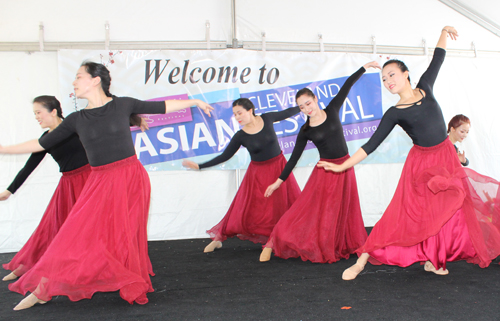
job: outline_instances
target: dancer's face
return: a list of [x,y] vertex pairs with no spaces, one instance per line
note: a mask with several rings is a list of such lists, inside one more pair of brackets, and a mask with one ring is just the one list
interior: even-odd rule
[[233,113],[235,117],[235,118],[241,126],[244,126],[248,124],[252,121],[253,117],[253,111],[251,110],[247,110],[241,106],[238,106],[238,105],[233,107]]
[[408,83],[408,71],[402,72],[396,63],[391,63],[383,68],[382,73],[382,80],[384,84],[385,88],[387,88],[392,94],[396,94],[402,91]]
[[83,66],[78,69],[74,82],[72,83],[74,87],[74,91],[77,98],[86,98],[92,92],[98,88],[97,86],[100,86],[100,78],[98,77],[94,78],[87,72],[85,67]]
[[297,103],[300,109],[306,116],[313,117],[318,113],[320,109],[318,105],[318,101],[317,97],[313,97],[305,94],[297,98]]
[[40,103],[36,102],[34,103],[33,104],[33,110],[35,117],[39,124],[42,128],[54,128],[57,126],[58,122],[57,110],[55,109],[50,112]]
[[466,138],[469,132],[470,126],[470,124],[468,123],[462,123],[459,127],[455,128],[451,127],[449,136],[450,135],[455,141],[461,142]]

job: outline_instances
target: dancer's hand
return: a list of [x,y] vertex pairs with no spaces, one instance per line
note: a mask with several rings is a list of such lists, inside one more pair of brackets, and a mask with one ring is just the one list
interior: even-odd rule
[[458,155],[459,159],[461,163],[466,163],[467,160],[465,156],[465,151],[462,152],[462,154],[459,150]]
[[144,132],[147,130],[149,130],[149,126],[145,118],[141,117],[141,121],[140,126],[141,131]]
[[364,65],[362,66],[366,69],[364,70],[368,70],[368,68],[374,68],[381,69],[381,68],[378,62],[374,61],[367,63]]
[[184,166],[184,167],[192,169],[197,170],[199,169],[199,165],[196,163],[192,161],[188,160],[183,160],[182,162],[182,166]]
[[490,196],[488,192],[483,190],[483,194],[484,194],[487,200],[487,201],[492,202],[493,202],[493,198]]
[[211,116],[210,112],[214,110],[214,108],[210,106],[210,105],[206,103],[201,100],[197,100],[196,105],[201,109],[210,117],[212,117]]
[[283,182],[279,177],[274,184],[269,185],[265,192],[264,196],[266,197],[270,197],[273,193],[274,191],[278,189]]
[[448,36],[453,40],[456,40],[458,36],[458,34],[457,30],[453,27],[449,26],[445,26],[442,30],[443,32],[447,32]]
[[345,171],[343,164],[340,165],[329,162],[323,161],[319,161],[317,165],[317,167],[322,168],[326,171],[340,172]]
[[8,199],[12,194],[10,191],[6,190],[0,193],[0,201],[3,201]]

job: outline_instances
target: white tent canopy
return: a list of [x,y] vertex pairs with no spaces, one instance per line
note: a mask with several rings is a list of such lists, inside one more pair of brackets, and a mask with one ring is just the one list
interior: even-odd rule
[[[493,95],[500,86],[500,36],[500,3],[489,0],[434,0],[406,1],[386,0],[375,2],[367,0],[347,1],[292,0],[264,1],[199,0],[179,1],[100,1],[72,2],[58,0],[38,1],[14,1],[0,0],[0,67],[2,71],[0,108],[4,121],[0,129],[0,144],[9,145],[38,137],[42,132],[32,115],[31,102],[34,97],[46,94],[59,96],[57,48],[84,49],[190,49],[223,49],[236,47],[257,50],[329,51],[424,55],[427,47],[434,47],[442,28],[447,24],[456,27],[460,36],[458,41],[449,43],[450,58],[446,61],[441,82],[449,81],[451,90],[443,91],[437,96],[447,120],[459,112],[470,116],[473,125],[464,147],[473,169],[500,180],[500,174],[497,122],[500,117],[500,107]],[[212,170],[200,172],[179,171],[171,172],[149,172],[153,189],[150,224],[164,233],[149,234],[151,239],[165,239],[206,237],[205,231],[221,219],[235,194],[237,182],[245,172]],[[0,203],[0,252],[18,251],[36,227],[60,176],[56,163],[48,156],[16,194],[7,201]],[[380,164],[376,165],[357,165],[356,170],[363,214],[367,226],[373,225],[387,207],[397,182],[403,164]],[[0,155],[0,190],[5,189],[25,163],[28,155]],[[294,172],[301,186],[305,183],[312,168],[297,168]],[[194,191],[192,181],[197,181]]]
[[[84,3],[71,3],[55,0],[29,4],[2,0],[0,44],[8,49],[11,43],[29,42],[38,43],[40,39],[40,24],[44,29],[43,41],[82,49],[83,43],[100,43],[104,49],[107,23],[110,43],[129,43],[160,42],[176,42],[207,41],[207,21],[209,25],[209,38],[217,43],[221,41],[232,47],[233,37],[238,40],[240,45],[251,42],[261,42],[263,32],[268,42],[307,43],[319,43],[318,35],[322,35],[324,43],[351,45],[372,45],[373,36],[379,45],[421,47],[423,38],[432,46],[431,41],[444,24],[459,26],[462,41],[450,47],[470,50],[473,41],[479,50],[500,50],[498,35],[500,4],[489,0],[439,0],[427,0],[416,2],[383,0],[375,5],[368,1],[268,1],[235,1],[235,15],[233,24],[232,0],[143,1],[140,5],[132,1],[115,2],[90,0]],[[480,25],[488,25],[497,35]]]

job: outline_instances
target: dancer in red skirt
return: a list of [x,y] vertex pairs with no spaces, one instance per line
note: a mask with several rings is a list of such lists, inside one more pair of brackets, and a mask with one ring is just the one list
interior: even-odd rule
[[[284,258],[296,257],[313,262],[324,263],[331,263],[350,256],[359,246],[363,244],[367,236],[361,213],[354,170],[347,171],[341,174],[328,172],[318,168],[314,168],[306,185],[299,198],[277,223],[260,257],[260,261],[264,262],[269,260],[273,251],[278,256]],[[296,93],[296,100],[302,112],[307,115],[308,119],[299,132],[293,152],[283,172],[275,182],[267,188],[265,196],[270,197],[287,178],[299,159],[306,145],[308,140],[312,141],[319,151],[320,159],[340,163],[348,157],[348,150],[339,116],[339,111],[351,88],[369,67],[380,68],[377,62],[371,62],[366,64],[348,78],[340,90],[323,111],[319,106],[317,98],[309,88],[303,88]]]
[[217,165],[228,160],[243,146],[247,148],[252,159],[239,189],[227,213],[219,223],[207,232],[213,241],[205,247],[204,252],[211,252],[216,248],[220,248],[223,241],[230,237],[236,236],[241,239],[251,241],[255,243],[266,243],[273,228],[283,214],[294,202],[300,194],[300,189],[292,174],[279,192],[269,198],[264,197],[265,189],[273,182],[273,178],[279,175],[286,164],[286,160],[283,155],[273,126],[274,122],[283,120],[300,112],[299,107],[289,108],[279,112],[271,112],[256,116],[254,104],[248,98],[240,98],[233,102],[233,112],[237,121],[243,128],[235,134],[222,154],[209,161],[199,165],[191,161],[184,160],[183,165],[192,169],[201,169]]
[[13,146],[0,147],[0,153],[18,153],[35,152],[49,149],[75,133],[78,135],[86,151],[92,171],[83,190],[64,224],[40,260],[16,282],[9,285],[9,289],[24,294],[28,291],[33,292],[16,306],[16,310],[28,308],[37,303],[43,303],[58,295],[68,296],[72,301],[89,298],[96,292],[120,291],[120,296],[130,303],[144,304],[148,302],[146,294],[153,291],[149,275],[153,275],[147,244],[147,225],[150,197],[150,184],[148,174],[136,157],[129,127],[129,117],[133,114],[153,114],[166,113],[197,105],[209,115],[213,108],[199,100],[174,100],[162,102],[147,102],[125,97],[114,97],[109,92],[111,77],[105,66],[87,61],[80,68],[73,83],[76,96],[88,100],[88,105],[85,109],[72,113],[53,131],[40,139]]
[[[409,80],[407,67],[401,61],[391,60],[384,65],[382,75],[383,84],[391,93],[399,95],[401,99],[396,106],[390,108],[384,115],[377,130],[369,141],[350,158],[340,165],[321,161],[317,166],[337,172],[341,172],[360,162],[380,144],[396,125],[400,125],[412,139],[414,144],[407,157],[394,197],[380,220],[374,227],[365,244],[357,250],[360,256],[356,264],[344,271],[342,278],[346,280],[352,280],[363,270],[369,258],[372,263],[396,265],[405,267],[417,262],[425,262],[424,270],[441,275],[447,275],[446,262],[460,260],[476,263],[485,268],[500,252],[500,235],[498,227],[498,218],[486,210],[486,198],[479,196],[470,181],[470,173],[476,173],[461,166],[452,143],[447,137],[446,128],[442,112],[433,94],[433,86],[441,65],[444,60],[447,36],[456,39],[457,33],[453,27],[446,26],[442,31],[431,62],[427,70],[422,76],[416,88],[412,89]],[[491,179],[492,189],[496,192],[498,188],[498,183]]]
[[[480,174],[470,169],[464,169],[468,179],[466,182],[469,189],[474,207],[478,209],[477,212],[482,214],[479,224],[489,231],[490,223],[500,227],[500,198],[500,186],[499,182],[492,178]],[[469,161],[465,156],[465,151],[460,152],[455,144],[464,140],[468,135],[471,124],[470,119],[464,115],[460,114],[453,117],[448,124],[448,139],[453,143],[459,159],[462,166],[469,166]],[[496,248],[493,244],[492,248]],[[486,247],[490,247],[488,244]]]
[[463,166],[469,166],[469,160],[465,156],[465,152],[460,152],[458,148],[455,144],[458,142],[462,143],[467,136],[469,132],[470,126],[471,124],[469,118],[464,115],[460,114],[453,117],[448,124],[448,128],[447,132],[450,140],[455,147],[458,156],[460,161]]
[[[85,151],[77,135],[73,135],[51,149],[32,154],[24,166],[7,189],[0,194],[0,201],[6,200],[17,191],[44,158],[47,153],[51,154],[59,166],[62,176],[57,187],[37,228],[27,242],[8,264],[3,264],[4,268],[13,272],[3,278],[3,282],[16,279],[31,269],[44,253],[66,219],[70,211],[80,194],[90,173],[90,169]],[[59,101],[53,96],[39,96],[33,100],[33,109],[36,119],[42,128],[50,129],[43,133],[42,137],[56,128],[64,119]]]

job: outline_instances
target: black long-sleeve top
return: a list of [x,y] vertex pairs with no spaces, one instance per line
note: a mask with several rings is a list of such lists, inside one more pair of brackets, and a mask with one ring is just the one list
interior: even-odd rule
[[382,118],[380,123],[376,131],[367,143],[361,147],[368,154],[372,153],[382,142],[389,134],[396,125],[399,125],[410,137],[415,145],[426,147],[431,147],[442,143],[447,137],[446,125],[444,119],[441,109],[434,96],[433,91],[433,87],[437,76],[446,54],[446,50],[436,47],[433,58],[428,68],[419,81],[416,87],[423,90],[425,94],[424,98],[408,107],[400,108],[394,106],[388,109]]
[[199,168],[201,169],[217,165],[230,159],[238,150],[242,146],[246,147],[249,152],[252,161],[266,161],[279,155],[281,151],[276,133],[273,126],[274,122],[283,120],[292,116],[300,112],[300,107],[293,107],[277,112],[270,112],[260,115],[264,123],[263,127],[258,133],[250,134],[240,130],[233,136],[228,145],[222,154],[205,163],[199,164]]
[[135,155],[135,151],[129,127],[131,114],[160,114],[165,113],[165,103],[162,101],[157,102],[143,101],[127,97],[115,97],[114,95],[112,100],[106,104],[100,107],[80,110],[69,115],[56,129],[39,139],[40,145],[46,150],[51,148],[68,137],[76,133],[79,137],[85,149],[91,166],[99,166],[109,164]]
[[[14,194],[41,162],[48,152],[58,164],[61,172],[68,172],[79,168],[88,164],[86,153],[77,135],[73,134],[68,138],[62,141],[62,142],[47,150],[31,154],[24,167],[19,172],[13,181],[7,189],[9,191]],[[47,136],[48,131],[45,131],[41,137]]]
[[339,111],[351,88],[354,84],[363,74],[366,70],[362,67],[347,79],[337,95],[333,98],[324,110],[327,116],[326,120],[322,124],[313,127],[306,124],[302,126],[297,137],[295,145],[292,154],[279,178],[283,180],[286,180],[302,155],[308,141],[309,140],[313,142],[317,148],[321,158],[328,159],[334,159],[342,157],[348,154],[348,150],[339,116]]

